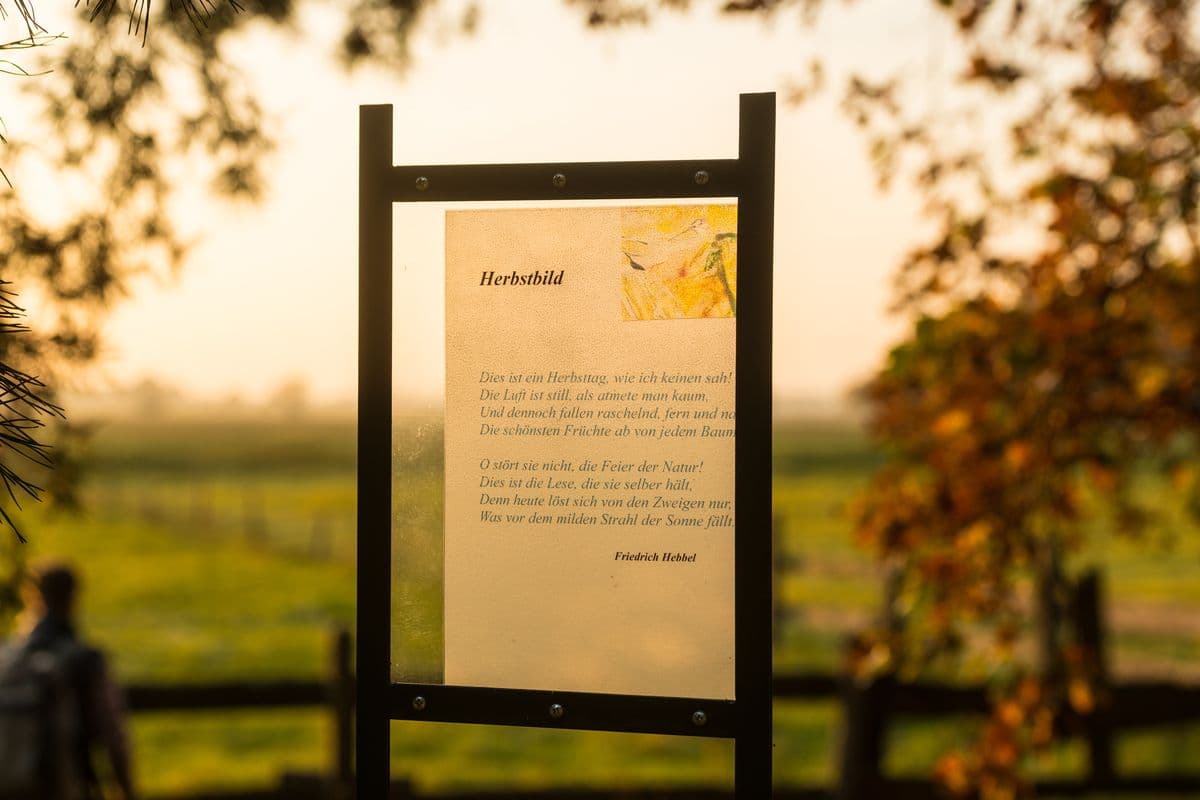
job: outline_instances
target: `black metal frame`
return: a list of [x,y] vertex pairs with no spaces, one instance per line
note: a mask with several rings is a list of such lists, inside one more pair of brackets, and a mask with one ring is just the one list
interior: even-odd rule
[[[735,739],[735,793],[744,799],[770,797],[772,756],[771,665],[771,355],[775,132],[775,93],[741,95],[738,158],[676,161],[444,166],[392,166],[392,106],[360,106],[359,223],[358,615],[356,756],[358,798],[370,800],[388,796],[391,720],[424,720],[720,737]],[[391,592],[392,280],[392,202],[688,198],[732,197],[738,199],[738,312],[736,320],[735,560],[735,701],[391,683],[390,671]]]

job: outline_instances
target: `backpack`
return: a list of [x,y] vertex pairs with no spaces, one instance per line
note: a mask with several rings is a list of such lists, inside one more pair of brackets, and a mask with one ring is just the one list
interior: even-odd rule
[[56,643],[46,649],[34,649],[23,643],[0,646],[0,800],[82,800],[86,789],[78,752],[83,734],[80,699],[71,679],[71,669],[84,651],[78,644],[68,641]]

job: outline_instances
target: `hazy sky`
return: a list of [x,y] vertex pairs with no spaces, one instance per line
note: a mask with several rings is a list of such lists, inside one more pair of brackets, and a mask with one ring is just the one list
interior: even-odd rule
[[[269,161],[270,192],[263,206],[222,206],[189,189],[181,201],[202,239],[178,281],[146,284],[112,315],[108,351],[95,382],[128,381],[149,373],[205,396],[261,397],[288,377],[303,377],[323,400],[352,397],[356,372],[356,212],[357,106],[363,102],[395,105],[395,163],[654,159],[737,156],[738,92],[785,89],[806,74],[812,56],[824,57],[830,70],[826,92],[797,109],[781,104],[778,131],[774,358],[777,394],[833,397],[870,372],[902,327],[885,314],[889,275],[915,234],[917,204],[903,191],[879,196],[865,154],[865,141],[837,110],[847,67],[877,73],[902,65],[915,69],[935,69],[945,28],[924,3],[900,0],[839,5],[815,31],[784,14],[772,29],[755,20],[736,23],[702,14],[669,18],[649,28],[597,34],[586,29],[579,11],[556,0],[486,0],[477,34],[464,39],[425,29],[416,40],[414,67],[402,77],[374,69],[347,75],[327,58],[337,21],[310,15],[304,28],[318,33],[296,38],[254,32],[239,49],[279,133],[279,148]],[[441,209],[397,211],[397,289],[440,298]],[[441,309],[396,319],[397,337],[412,342],[428,341]],[[439,365],[416,360],[405,379],[412,393],[428,393],[439,382]]]

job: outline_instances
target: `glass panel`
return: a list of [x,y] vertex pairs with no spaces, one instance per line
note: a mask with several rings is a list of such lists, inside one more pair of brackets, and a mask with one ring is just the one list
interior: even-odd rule
[[393,567],[392,596],[392,680],[404,682],[442,683],[443,668],[443,511],[444,489],[443,405],[445,354],[443,243],[441,232],[445,208],[422,205],[394,205],[393,210],[393,330],[392,545]]
[[[444,428],[397,409],[396,443],[394,677],[479,686],[732,699],[734,646],[733,433],[736,284],[736,205],[709,204],[639,206],[584,205],[456,210],[445,213],[444,272],[445,344]],[[396,306],[397,336],[402,313],[425,314],[430,289],[422,275],[419,294]],[[395,257],[397,282],[418,283],[401,264],[400,234]],[[396,351],[396,394],[405,384],[406,358]],[[413,375],[429,373],[423,353],[409,353]],[[430,485],[441,466],[445,485]],[[432,346],[428,328],[417,346]],[[444,456],[436,452],[444,429]]]

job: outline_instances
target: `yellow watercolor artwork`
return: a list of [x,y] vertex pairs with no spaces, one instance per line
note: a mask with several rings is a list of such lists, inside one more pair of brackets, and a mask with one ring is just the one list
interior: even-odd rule
[[736,313],[737,238],[737,205],[688,206],[635,207],[622,209],[621,224],[622,247],[625,263],[622,273],[622,315],[625,320],[659,320],[733,317]]

